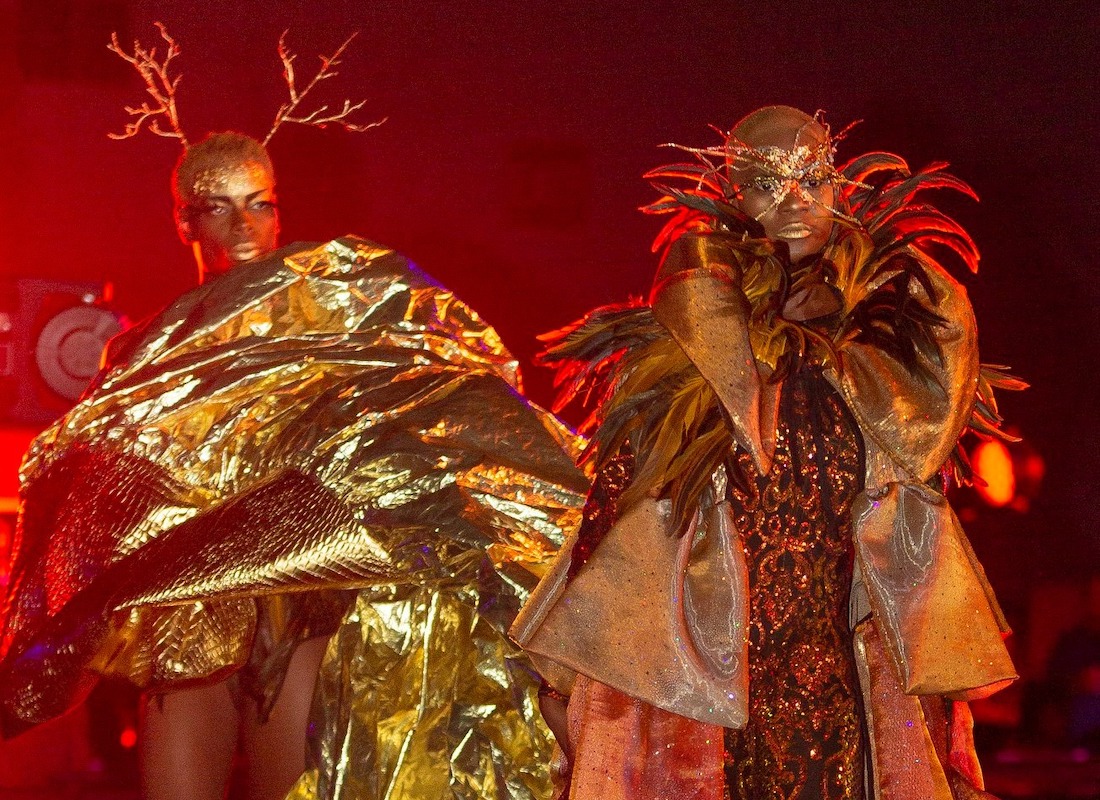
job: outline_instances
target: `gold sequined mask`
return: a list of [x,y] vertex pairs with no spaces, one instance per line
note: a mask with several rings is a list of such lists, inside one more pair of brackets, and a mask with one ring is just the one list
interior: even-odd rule
[[825,183],[838,187],[855,184],[834,167],[836,146],[859,121],[851,123],[834,136],[819,110],[804,128],[814,124],[824,131],[823,139],[806,144],[800,142],[802,131],[796,136],[796,144],[789,148],[774,146],[755,147],[737,138],[732,131],[719,131],[725,140],[723,145],[699,148],[670,143],[666,145],[693,154],[706,168],[698,186],[716,181],[727,201],[739,200],[743,174],[754,174],[748,181],[757,188],[770,192],[774,198],[772,204],[754,217],[759,221],[764,215],[778,207],[793,193],[808,204],[825,207],[834,215],[846,219],[851,218],[834,206],[822,202],[808,190]]

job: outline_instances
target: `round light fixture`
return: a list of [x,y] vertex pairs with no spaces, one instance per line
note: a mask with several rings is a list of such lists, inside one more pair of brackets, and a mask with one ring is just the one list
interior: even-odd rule
[[101,355],[108,340],[123,330],[119,317],[109,310],[96,305],[79,305],[62,310],[46,322],[38,336],[34,347],[35,359],[39,374],[49,388],[63,398],[75,401],[80,397],[99,370]]

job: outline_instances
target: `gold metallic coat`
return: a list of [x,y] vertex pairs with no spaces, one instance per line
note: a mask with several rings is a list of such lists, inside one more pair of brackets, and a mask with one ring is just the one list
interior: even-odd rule
[[[867,448],[865,490],[856,502],[854,533],[857,569],[851,597],[854,622],[873,610],[872,624],[882,641],[877,670],[889,663],[904,702],[916,703],[918,695],[940,695],[959,700],[983,697],[1017,677],[1002,640],[1008,628],[983,573],[945,499],[925,483],[945,461],[971,415],[978,376],[977,339],[972,311],[961,286],[940,269],[927,270],[939,300],[933,309],[949,321],[938,331],[943,363],[926,363],[935,379],[926,383],[875,348],[853,342],[842,344],[838,363],[826,374],[842,393],[859,424]],[[517,620],[512,633],[537,659],[558,664],[545,670],[565,690],[573,672],[585,675],[665,710],[708,724],[736,728],[743,724],[746,699],[743,683],[697,659],[698,642],[743,614],[747,601],[742,592],[731,601],[693,607],[678,604],[677,589],[693,571],[725,576],[724,588],[737,588],[737,580],[717,554],[720,548],[696,548],[683,560],[658,551],[654,544],[673,535],[656,521],[669,501],[643,500],[614,526],[574,579],[569,582],[572,542],[567,542],[550,573]],[[759,464],[768,464],[773,430],[753,427],[770,424],[772,399],[759,378],[744,380],[745,369],[756,370],[744,298],[729,265],[713,257],[715,250],[686,236],[680,242],[683,269],[659,282],[652,301],[654,314],[714,388],[737,440]],[[876,776],[885,783],[934,781],[923,741],[908,742],[888,716],[893,706],[870,703],[866,706],[881,747],[897,757]],[[663,625],[661,615],[619,614],[624,595],[648,608],[673,609],[680,625]],[[720,518],[721,505],[708,508],[705,499],[697,519]],[[742,648],[733,663],[747,659],[744,636],[733,638]]]
[[[347,796],[383,798],[388,784],[423,770],[427,782],[468,786],[469,797],[544,797],[549,790],[547,733],[534,709],[534,677],[526,658],[503,634],[579,512],[587,482],[575,465],[575,436],[518,394],[515,363],[494,332],[468,307],[391,250],[351,237],[319,246],[296,246],[195,289],[111,346],[101,384],[33,444],[23,468],[24,509],[0,662],[0,705],[7,735],[61,712],[79,700],[98,674],[121,675],[152,691],[221,678],[245,664],[255,639],[257,598],[315,597],[320,589],[363,588],[323,665],[322,685],[342,689],[314,722],[323,739],[348,719],[383,712],[360,687],[389,675],[388,701],[395,731],[416,717],[416,742],[396,749],[355,732],[354,757],[330,762],[327,776],[377,787]],[[515,776],[492,766],[507,754]],[[422,692],[406,681],[416,663]],[[461,673],[462,691],[446,688]],[[423,700],[437,691],[443,706]]]

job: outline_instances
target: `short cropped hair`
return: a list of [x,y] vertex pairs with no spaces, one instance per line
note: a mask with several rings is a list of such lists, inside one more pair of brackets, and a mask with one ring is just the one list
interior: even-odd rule
[[272,162],[263,144],[251,137],[237,132],[222,132],[211,134],[187,148],[181,156],[173,172],[172,187],[177,212],[187,208],[194,200],[194,187],[202,173],[212,169],[251,162],[259,165],[274,175]]

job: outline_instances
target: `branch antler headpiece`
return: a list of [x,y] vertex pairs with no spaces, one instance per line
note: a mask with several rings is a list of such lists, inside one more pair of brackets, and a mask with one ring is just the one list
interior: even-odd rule
[[[180,52],[180,48],[168,33],[164,24],[155,22],[167,46],[163,60],[158,62],[156,48],[145,48],[136,40],[132,55],[123,50],[115,33],[107,47],[128,62],[139,72],[156,104],[146,101],[139,107],[126,106],[127,113],[136,118],[125,126],[122,134],[109,133],[110,138],[123,139],[136,135],[144,126],[157,135],[179,139],[186,150],[190,145],[180,125],[176,104],[176,94],[182,75],[171,77],[168,72],[171,62]],[[333,68],[341,63],[340,58],[357,33],[348,37],[331,56],[319,55],[321,66],[317,73],[302,90],[298,91],[293,63],[296,57],[285,45],[285,30],[278,42],[278,53],[283,65],[283,75],[289,90],[290,99],[279,108],[272,127],[261,143],[266,146],[281,125],[285,122],[324,127],[332,122],[352,131],[364,131],[382,124],[385,119],[367,123],[354,123],[349,118],[366,104],[364,100],[354,103],[345,98],[342,109],[330,112],[327,104],[311,112],[293,116],[301,101],[320,82],[338,74]],[[161,124],[162,117],[168,124],[167,128]]]
[[[156,61],[156,47],[146,49],[135,39],[133,56],[121,49],[117,33],[112,33],[108,49],[114,52],[129,63],[139,72],[146,84],[146,90],[156,102],[155,107],[145,100],[140,107],[125,106],[126,112],[137,119],[127,123],[122,134],[108,133],[109,138],[126,139],[136,135],[146,123],[150,131],[156,135],[179,139],[185,149],[190,145],[180,125],[175,100],[176,91],[182,75],[170,78],[168,72],[171,61],[180,53],[178,45],[168,33],[163,23],[155,22],[167,46],[163,61]],[[170,126],[168,130],[161,127],[160,117],[165,118]]]
[[299,92],[296,87],[296,82],[293,62],[296,57],[286,46],[285,39],[288,31],[284,31],[279,40],[278,47],[279,56],[283,64],[283,75],[288,87],[290,99],[280,107],[276,114],[273,126],[262,142],[265,147],[282,123],[289,122],[323,127],[330,123],[335,123],[351,131],[363,131],[381,125],[387,118],[366,124],[351,123],[349,117],[365,105],[365,100],[352,104],[350,100],[345,99],[341,110],[328,114],[328,105],[323,105],[310,113],[297,117],[291,116],[301,101],[316,84],[339,74],[332,68],[340,64],[340,57],[359,32],[352,33],[331,56],[320,56],[321,66],[317,73],[305,88]]

